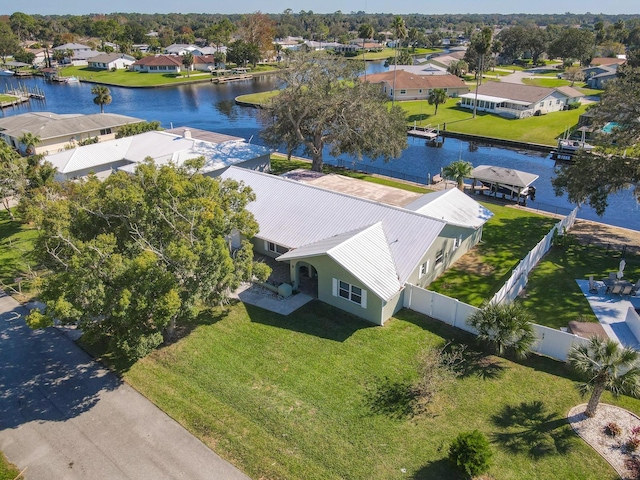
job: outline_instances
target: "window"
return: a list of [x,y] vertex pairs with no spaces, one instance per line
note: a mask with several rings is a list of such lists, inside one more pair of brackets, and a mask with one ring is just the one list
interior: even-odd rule
[[401,96],[402,95],[406,94],[406,89],[401,89],[400,92]]
[[419,93],[422,94],[422,89],[419,89]]
[[461,234],[458,238],[454,238],[454,242],[453,249],[455,250],[461,246],[462,242],[462,236]]
[[101,129],[100,131],[100,135],[104,135],[111,134],[112,132],[111,128],[107,128],[105,129]]
[[265,241],[265,249],[268,251],[279,254],[283,254],[287,252],[289,250],[288,249],[280,245],[270,242]]
[[340,297],[349,301],[357,304],[366,309],[367,301],[367,291],[343,281],[333,278],[333,296]]
[[419,277],[420,278],[421,278],[428,273],[429,269],[429,260],[428,260],[420,266]]
[[437,251],[435,260],[435,264],[436,266],[441,265],[444,259],[444,249],[441,249]]

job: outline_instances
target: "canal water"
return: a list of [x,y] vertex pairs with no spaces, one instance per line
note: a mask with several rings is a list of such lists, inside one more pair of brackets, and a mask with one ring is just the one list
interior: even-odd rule
[[[251,80],[218,85],[207,83],[161,88],[142,89],[111,87],[112,103],[104,108],[106,112],[128,115],[151,121],[158,120],[164,128],[187,126],[246,138],[254,143],[262,143],[259,134],[261,129],[256,109],[236,106],[234,99],[239,95],[270,90],[276,87],[274,75],[264,75]],[[469,161],[475,166],[483,164],[503,166],[537,174],[539,178],[534,184],[536,188],[536,201],[527,205],[543,210],[565,214],[573,207],[564,196],[556,197],[550,182],[556,167],[556,163],[547,156],[534,152],[479,145],[447,137],[442,148],[427,147],[424,140],[409,138],[409,145],[400,158],[386,163],[380,160],[372,162],[368,159],[359,160],[346,156],[334,158],[325,152],[325,163],[347,166],[426,183],[429,177],[439,173],[443,167],[458,159]],[[4,110],[0,115],[7,116],[32,111],[49,111],[57,113],[98,113],[100,106],[93,104],[92,84],[61,84],[45,82],[42,78],[16,80],[10,77],[0,77],[0,91],[21,85],[31,88],[36,86],[45,92],[46,101],[32,101],[21,106]],[[640,230],[640,208],[629,191],[610,196],[609,206],[603,217],[598,217],[590,207],[582,206],[578,217],[633,229]],[[369,64],[368,72],[383,71],[384,67],[379,63]]]

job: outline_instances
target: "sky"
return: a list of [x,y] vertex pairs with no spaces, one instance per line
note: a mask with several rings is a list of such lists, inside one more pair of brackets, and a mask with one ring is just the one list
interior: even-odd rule
[[543,0],[531,1],[495,0],[459,0],[455,2],[424,2],[413,0],[326,0],[313,2],[308,0],[245,0],[238,2],[211,0],[182,0],[178,2],[174,0],[37,0],[24,3],[7,0],[0,0],[0,14],[10,14],[17,10],[30,14],[70,14],[79,15],[93,13],[133,12],[142,13],[250,13],[258,11],[265,13],[280,13],[290,7],[294,12],[311,10],[316,13],[331,13],[339,10],[345,13],[356,12],[406,14],[410,13],[433,14],[480,13],[521,13],[548,14],[569,12],[574,13],[640,14],[640,3],[636,0]]

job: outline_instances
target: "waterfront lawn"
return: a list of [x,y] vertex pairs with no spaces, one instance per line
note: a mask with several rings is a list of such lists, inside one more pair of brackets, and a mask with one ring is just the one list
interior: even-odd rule
[[14,102],[19,98],[17,97],[12,95],[0,94],[0,104],[10,102]]
[[[325,164],[323,167],[323,173],[334,173],[349,177],[358,179],[369,182],[401,189],[421,194],[432,192],[432,190],[426,188],[412,183],[407,183],[387,177],[375,176],[359,172],[344,169]],[[311,162],[307,160],[301,160],[297,159],[287,160],[286,155],[276,153],[271,155],[271,173],[277,175],[297,169],[311,169]]]
[[[537,355],[518,363],[482,354],[470,355],[465,366],[466,374],[444,387],[432,406],[431,414],[411,416],[409,385],[416,377],[415,356],[425,346],[442,346],[445,342],[472,343],[473,338],[461,331],[404,309],[382,327],[375,327],[316,300],[287,317],[239,303],[222,310],[204,311],[189,335],[135,363],[124,375],[125,380],[221,455],[253,478],[323,478],[412,479],[459,478],[446,461],[449,444],[459,432],[478,428],[489,438],[495,458],[488,476],[503,480],[542,479],[583,479],[612,480],[617,477],[605,461],[574,434],[565,419],[566,412],[581,401],[565,365]],[[602,399],[640,413],[640,401],[624,397],[614,401],[607,393]]]
[[[37,230],[19,221],[18,216],[15,220],[11,220],[7,211],[3,207],[0,211],[0,280],[1,284],[18,290],[18,286],[15,281],[15,277],[25,277],[30,268],[34,267],[35,263],[32,254],[34,243],[38,235]],[[21,286],[23,291],[29,288],[28,282],[23,282]],[[18,213],[13,209],[15,216]]]
[[[434,282],[430,284],[429,289],[457,299],[463,302],[479,307],[485,300],[489,300],[504,284],[517,264],[551,229],[559,220],[524,210],[487,202],[480,202],[495,214],[484,226],[482,241],[461,260],[450,268]],[[546,303],[546,299],[542,297],[536,300]]]
[[20,475],[19,477],[20,472],[17,467],[8,461],[2,451],[0,451],[0,480],[18,480],[24,478]]
[[[591,274],[597,280],[607,277],[609,272],[617,271],[621,257],[619,251],[599,247],[579,245],[571,240],[571,234],[568,234],[568,246],[554,246],[530,274],[525,296],[520,300],[534,316],[535,322],[553,328],[566,327],[569,321],[574,320],[598,322],[586,298],[576,283],[576,279],[587,280]],[[625,277],[636,281],[640,276],[640,257],[626,253]]]
[[434,127],[440,125],[441,129],[446,122],[446,130],[461,133],[485,137],[519,141],[553,146],[557,144],[557,138],[570,126],[576,125],[579,117],[586,109],[586,104],[575,110],[555,112],[541,116],[534,116],[522,119],[509,119],[485,112],[478,112],[474,120],[471,110],[462,108],[457,106],[458,99],[452,98],[444,104],[439,106],[437,114],[433,113],[436,109],[426,101],[407,101],[398,103],[406,111],[408,124],[422,126],[430,125]]
[[252,104],[258,106],[262,105],[272,98],[279,94],[279,90],[269,90],[271,91],[260,92],[251,94],[241,95],[234,99],[239,102]]

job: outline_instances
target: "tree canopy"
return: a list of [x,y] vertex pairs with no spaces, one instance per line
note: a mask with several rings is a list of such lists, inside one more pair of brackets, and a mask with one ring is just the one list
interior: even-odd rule
[[570,201],[577,204],[588,204],[601,216],[607,209],[609,195],[631,188],[630,193],[640,202],[640,152],[636,146],[640,140],[640,56],[635,52],[626,65],[619,67],[619,75],[617,79],[607,83],[600,102],[589,110],[594,130],[601,130],[606,124],[615,125],[609,133],[601,133],[594,141],[601,146],[598,151],[590,153],[582,152],[575,156],[573,163],[562,167],[552,181],[556,195],[561,195],[566,192]]
[[405,113],[399,106],[388,107],[386,97],[380,92],[380,86],[361,81],[358,77],[358,63],[315,52],[297,52],[291,56],[288,68],[280,73],[280,78],[286,87],[263,107],[262,118],[265,126],[261,135],[269,145],[276,147],[285,146],[290,153],[300,147],[312,158],[314,170],[321,171],[323,164],[323,150],[326,145],[332,155],[348,154],[361,158],[364,154],[374,159],[381,157],[386,161],[399,156],[407,144]]
[[257,224],[245,207],[254,197],[250,189],[230,180],[213,179],[196,172],[202,165],[202,159],[185,163],[184,167],[164,166],[158,168],[150,161],[138,166],[134,174],[115,173],[102,182],[93,176],[83,182],[67,183],[55,196],[42,191],[31,199],[23,210],[41,232],[35,248],[36,256],[52,273],[41,280],[41,299],[47,304],[44,316],[34,310],[27,320],[34,326],[48,325],[54,317],[62,322],[78,324],[90,341],[104,340],[114,352],[133,359],[143,356],[172,334],[176,325],[192,318],[198,307],[222,303],[228,292],[255,275],[264,280],[269,270],[264,264],[254,264],[251,244],[247,239],[232,248],[230,237],[236,230],[248,239],[257,232]]

